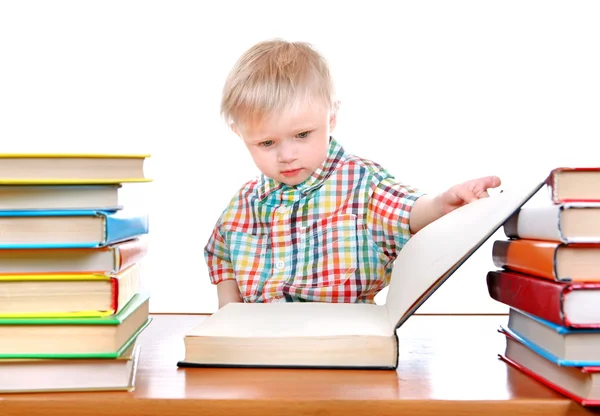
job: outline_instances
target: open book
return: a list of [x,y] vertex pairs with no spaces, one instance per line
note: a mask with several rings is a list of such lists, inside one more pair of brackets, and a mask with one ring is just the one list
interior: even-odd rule
[[394,266],[385,304],[301,303],[231,303],[222,308],[189,331],[185,337],[185,356],[178,366],[324,368],[354,368],[395,369],[398,362],[398,340],[396,331],[434,291],[513,214],[544,185],[540,183],[526,192],[506,192],[473,202],[456,210],[425,227],[411,238],[399,253]]

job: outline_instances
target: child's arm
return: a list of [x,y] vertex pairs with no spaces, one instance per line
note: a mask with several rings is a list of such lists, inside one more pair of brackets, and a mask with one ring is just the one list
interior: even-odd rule
[[422,196],[416,200],[412,208],[409,221],[411,233],[416,233],[425,226],[459,207],[478,199],[488,197],[487,189],[499,186],[501,182],[497,176],[490,176],[472,180],[453,186],[448,190],[436,196],[430,196],[426,195]]
[[204,249],[204,255],[209,271],[209,275],[212,283],[217,285],[218,304],[220,308],[231,302],[241,302],[243,301],[239,290],[233,267],[231,262],[230,255],[226,241],[221,234],[217,224],[213,230],[208,242]]
[[243,302],[236,280],[227,280],[221,282],[217,284],[218,304],[219,309],[226,305],[228,303],[236,302],[238,303]]

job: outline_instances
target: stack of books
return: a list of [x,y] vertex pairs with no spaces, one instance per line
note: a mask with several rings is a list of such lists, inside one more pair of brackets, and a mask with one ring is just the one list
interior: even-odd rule
[[148,182],[144,175],[143,164],[148,155],[0,155],[0,393],[96,390],[133,390],[139,349],[136,345],[137,336],[149,325],[149,296],[141,291],[141,261],[147,252],[148,214],[119,205],[119,193],[126,182]]
[[492,252],[493,262],[499,269],[487,273],[487,285],[490,296],[497,301],[509,306],[508,324],[499,329],[506,339],[506,351],[499,357],[525,373],[559,392],[584,405],[600,405],[600,168],[556,168],[547,177],[546,186],[550,196],[544,204],[532,205],[526,204],[505,222],[503,227],[507,240],[494,241]]

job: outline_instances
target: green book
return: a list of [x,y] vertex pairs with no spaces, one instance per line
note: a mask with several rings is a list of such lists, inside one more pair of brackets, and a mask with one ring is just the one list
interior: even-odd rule
[[102,317],[38,318],[0,318],[0,359],[29,358],[115,358],[121,355],[136,339],[139,335],[151,322],[149,315],[149,294],[136,294],[126,306],[118,313],[114,315]]

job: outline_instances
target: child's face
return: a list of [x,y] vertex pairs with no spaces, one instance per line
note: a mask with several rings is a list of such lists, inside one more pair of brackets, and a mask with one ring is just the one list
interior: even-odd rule
[[337,115],[324,105],[318,105],[313,102],[300,105],[255,123],[248,123],[242,126],[234,127],[234,131],[242,138],[259,170],[267,176],[289,186],[297,185],[305,181],[316,169],[320,167],[327,157],[330,133],[334,130]]

